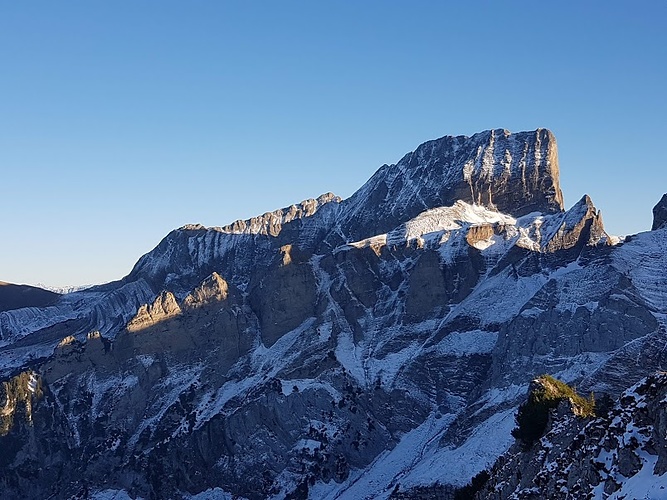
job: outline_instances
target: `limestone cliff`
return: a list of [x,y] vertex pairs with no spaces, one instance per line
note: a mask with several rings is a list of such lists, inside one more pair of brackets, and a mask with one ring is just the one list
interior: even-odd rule
[[654,218],[652,226],[652,230],[656,230],[665,227],[667,224],[667,194],[665,194],[658,203],[653,209],[653,216]]
[[[552,133],[545,129],[514,134],[500,128],[470,136],[448,136],[424,143],[413,152],[406,154],[396,165],[385,165],[356,193],[342,204],[343,217],[340,224],[351,241],[388,231],[402,221],[411,219],[426,209],[451,205],[458,200],[485,206],[515,216],[521,216],[532,212],[555,213],[564,210],[563,198],[559,182],[560,175],[556,140]],[[376,217],[377,212],[384,215],[380,218]]]
[[136,331],[144,329],[178,315],[182,312],[172,292],[165,291],[156,298],[152,304],[146,304],[140,307],[135,317],[129,323],[127,327],[129,331]]

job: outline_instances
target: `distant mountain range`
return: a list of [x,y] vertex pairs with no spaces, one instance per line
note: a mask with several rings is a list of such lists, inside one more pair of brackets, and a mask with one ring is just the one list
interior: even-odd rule
[[42,283],[37,283],[35,286],[61,295],[75,292],[84,290],[90,288],[95,285],[81,285],[59,286],[52,286],[46,285]]
[[[514,445],[515,414],[534,377],[545,372],[609,401],[667,364],[667,221],[666,197],[654,209],[654,230],[620,239],[606,233],[601,214],[587,195],[566,211],[561,193],[556,139],[548,130],[514,133],[501,129],[428,141],[393,165],[384,165],[356,193],[344,201],[331,193],[247,220],[212,228],[192,224],[171,232],[120,281],[59,295],[33,288],[30,300],[0,299],[0,450],[0,489],[7,498],[293,498],[334,499],[451,497],[483,469],[494,471],[479,497],[506,498],[519,491],[539,499],[558,491],[553,484],[521,479],[493,489],[513,472],[494,462]],[[622,470],[652,480],[664,470],[637,466]],[[618,474],[604,492],[623,491]],[[593,488],[609,476],[588,476]],[[643,465],[654,459],[638,453]]]

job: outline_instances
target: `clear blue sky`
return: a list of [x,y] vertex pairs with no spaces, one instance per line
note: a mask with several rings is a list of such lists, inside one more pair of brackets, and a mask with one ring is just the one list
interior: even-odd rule
[[667,190],[667,98],[667,2],[288,1],[18,1],[0,0],[0,148],[2,244],[0,248],[0,281],[57,285],[96,283],[121,278],[172,229],[187,223],[222,225],[328,192],[348,197],[383,163],[392,163],[423,141],[449,134],[470,134],[493,127],[516,131],[547,127],[555,133],[559,143],[562,185],[568,207],[587,192],[603,213],[608,230],[619,235],[650,229],[652,207]]

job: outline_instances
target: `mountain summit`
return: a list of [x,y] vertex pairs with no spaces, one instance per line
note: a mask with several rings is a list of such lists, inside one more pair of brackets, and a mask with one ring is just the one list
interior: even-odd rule
[[5,498],[192,498],[318,498],[343,499],[409,497],[415,488],[438,483],[449,491],[464,485],[511,446],[514,415],[533,378],[546,372],[587,391],[615,396],[667,362],[665,323],[667,316],[667,228],[618,240],[605,232],[601,214],[588,196],[564,211],[555,139],[548,130],[514,133],[498,130],[428,141],[393,165],[383,165],[364,186],[345,201],[329,193],[249,220],[211,228],[192,224],[171,232],[120,281],[60,296],[53,304],[0,311],[0,488]]
[[341,224],[352,239],[360,239],[374,233],[386,232],[397,223],[414,217],[426,209],[451,205],[458,200],[480,205],[516,216],[526,215],[531,212],[554,213],[564,210],[562,193],[559,182],[559,169],[556,139],[549,130],[541,129],[531,132],[512,133],[503,129],[482,132],[471,136],[447,136],[423,143],[414,151],[405,155],[397,164],[384,166],[358,191],[343,203],[344,213]]

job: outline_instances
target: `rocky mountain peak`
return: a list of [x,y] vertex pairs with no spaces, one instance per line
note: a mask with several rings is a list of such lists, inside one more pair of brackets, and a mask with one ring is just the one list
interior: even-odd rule
[[656,230],[667,226],[667,192],[656,205],[653,209],[653,221],[652,230]]
[[395,164],[382,166],[367,183],[345,201],[331,193],[246,220],[240,220],[223,227],[208,228],[198,225],[186,226],[169,234],[153,251],[141,258],[127,279],[132,281],[142,276],[156,290],[172,287],[171,278],[191,276],[185,288],[189,289],[216,269],[225,269],[231,283],[242,288],[244,283],[240,276],[251,273],[256,266],[264,263],[286,245],[292,245],[291,257],[325,253],[340,246],[390,232],[428,210],[453,206],[459,201],[516,217],[538,212],[546,215],[559,214],[564,211],[559,179],[557,145],[553,134],[545,129],[515,133],[496,128],[470,136],[447,136],[423,143]]
[[[532,212],[557,213],[565,210],[559,179],[559,167],[556,139],[549,130],[541,129],[530,132],[512,133],[502,128],[478,133],[472,136],[447,136],[423,143],[414,151],[405,155],[396,165],[384,165],[359,191],[343,203],[346,220],[341,224],[354,242],[372,235],[384,233],[401,223],[414,217],[425,210],[442,206],[451,206],[458,200],[482,206],[515,216],[522,216]],[[379,213],[385,214],[382,218],[375,217]]]
[[128,331],[136,331],[144,329],[157,323],[181,314],[181,309],[173,293],[165,291],[158,295],[152,304],[146,304],[141,306],[137,312],[136,316],[128,323],[127,327]]
[[458,140],[454,143],[456,151],[463,150],[467,155],[463,164],[458,163],[453,169],[460,187],[462,180],[469,188],[471,201],[477,204],[487,206],[512,215],[519,216],[536,211],[547,213],[559,212],[564,210],[563,196],[560,188],[558,155],[556,139],[552,132],[546,129],[540,129],[530,132],[511,133],[503,128],[479,133],[463,141]]
[[215,271],[198,286],[185,298],[184,303],[187,307],[199,307],[227,299],[229,291],[227,282]]
[[573,207],[564,214],[557,227],[552,228],[551,233],[545,231],[546,236],[545,241],[546,242],[543,246],[546,251],[552,252],[558,250],[571,248],[577,245],[595,245],[609,241],[609,237],[605,231],[601,212],[597,209],[588,195],[584,195]]

